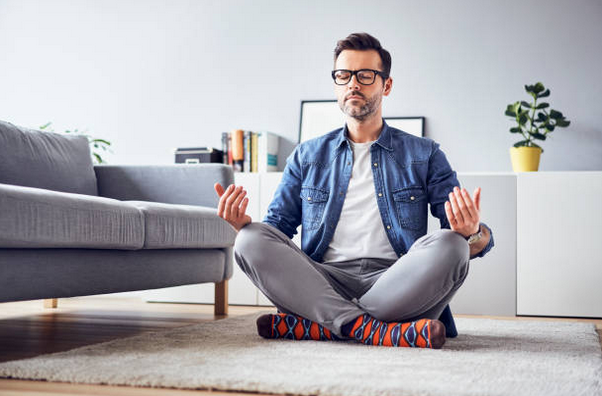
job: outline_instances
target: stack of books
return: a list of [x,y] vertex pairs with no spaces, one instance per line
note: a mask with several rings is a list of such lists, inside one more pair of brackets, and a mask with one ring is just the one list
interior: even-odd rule
[[235,172],[273,172],[278,170],[278,160],[279,136],[269,132],[254,132],[246,130],[237,129],[230,132],[222,132],[222,141],[223,163],[233,166]]

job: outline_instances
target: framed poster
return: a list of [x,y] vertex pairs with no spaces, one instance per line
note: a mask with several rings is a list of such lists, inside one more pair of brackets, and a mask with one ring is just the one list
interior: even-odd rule
[[344,114],[340,109],[336,100],[302,100],[301,105],[300,125],[299,134],[299,143],[300,143],[325,134],[335,129],[344,127],[345,122],[345,118]]
[[424,129],[425,117],[382,117],[389,126],[396,128],[413,135],[420,137],[424,137]]

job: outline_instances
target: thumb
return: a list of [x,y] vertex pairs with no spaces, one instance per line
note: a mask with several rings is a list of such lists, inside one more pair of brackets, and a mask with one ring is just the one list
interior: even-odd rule
[[220,183],[215,183],[214,188],[219,197],[221,197],[224,193],[225,190],[224,189],[221,185]]

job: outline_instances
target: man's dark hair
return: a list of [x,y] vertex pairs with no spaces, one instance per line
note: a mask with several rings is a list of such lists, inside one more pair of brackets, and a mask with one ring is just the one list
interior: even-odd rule
[[367,33],[352,33],[344,39],[338,41],[334,51],[334,57],[335,63],[342,50],[376,50],[380,55],[384,76],[385,79],[389,77],[391,66],[391,58],[390,53],[381,46],[379,40]]

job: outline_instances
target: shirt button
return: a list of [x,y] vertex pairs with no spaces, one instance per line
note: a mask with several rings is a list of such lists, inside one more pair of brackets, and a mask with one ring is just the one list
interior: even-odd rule
[[378,196],[381,197],[382,197],[382,193],[378,193]]
[[387,225],[387,229],[390,229],[392,227],[389,225]]
[[412,200],[415,200],[415,198],[416,197],[412,196],[411,195],[410,200],[414,201]]
[[351,165],[351,164],[348,160],[347,165]]
[[374,163],[374,167],[377,167],[379,165],[376,163]]
[[307,200],[310,201],[313,199],[310,197],[308,197]]

